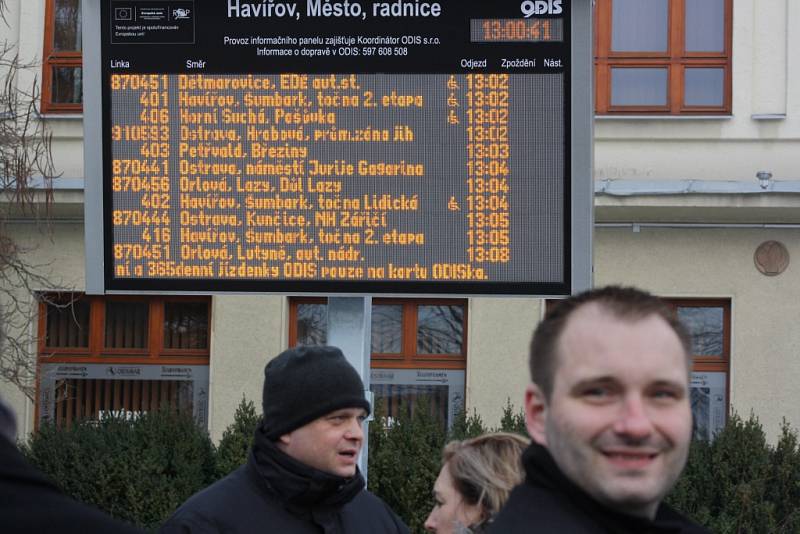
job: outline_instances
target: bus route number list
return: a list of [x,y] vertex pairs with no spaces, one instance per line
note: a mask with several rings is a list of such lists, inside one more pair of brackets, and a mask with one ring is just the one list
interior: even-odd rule
[[563,205],[564,150],[562,74],[296,74],[252,75],[114,74],[110,76],[111,130],[112,271],[115,279],[162,279],[276,281],[297,280],[395,282],[514,282],[563,280],[563,230],[553,206]]

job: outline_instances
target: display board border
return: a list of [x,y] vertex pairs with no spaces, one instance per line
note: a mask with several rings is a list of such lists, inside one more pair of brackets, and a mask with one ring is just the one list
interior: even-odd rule
[[113,280],[110,274],[110,266],[106,264],[106,249],[111,240],[104,227],[106,219],[104,209],[103,154],[108,148],[103,145],[104,98],[102,79],[102,65],[101,0],[84,0],[82,4],[83,24],[84,117],[84,187],[86,290],[88,294],[120,293],[125,294],[159,293],[176,294],[254,293],[275,294],[426,296],[530,296],[552,297],[577,293],[592,286],[593,194],[593,70],[592,53],[593,33],[591,0],[573,0],[570,4],[571,21],[566,36],[570,41],[571,59],[569,68],[565,69],[565,86],[569,91],[570,107],[565,109],[569,133],[568,157],[564,174],[570,178],[565,185],[565,215],[564,279],[561,283],[517,282],[458,282],[303,280],[206,280],[184,279]]

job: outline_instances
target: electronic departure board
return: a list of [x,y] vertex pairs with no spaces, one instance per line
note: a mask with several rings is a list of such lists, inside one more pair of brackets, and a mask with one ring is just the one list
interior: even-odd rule
[[246,292],[356,294],[559,295],[589,286],[591,219],[591,74],[589,1],[352,0],[95,0],[84,2],[87,283],[88,292]]

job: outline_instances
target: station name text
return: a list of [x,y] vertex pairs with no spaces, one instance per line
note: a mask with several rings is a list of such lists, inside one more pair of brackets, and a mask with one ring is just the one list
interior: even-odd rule
[[395,0],[383,2],[372,2],[371,9],[365,8],[360,2],[351,0],[305,0],[305,10],[301,12],[300,2],[293,1],[265,0],[247,2],[240,0],[227,0],[227,18],[275,18],[300,20],[302,16],[328,18],[350,17],[364,19],[368,17],[379,18],[415,18],[440,17],[442,10],[441,3],[422,0]]

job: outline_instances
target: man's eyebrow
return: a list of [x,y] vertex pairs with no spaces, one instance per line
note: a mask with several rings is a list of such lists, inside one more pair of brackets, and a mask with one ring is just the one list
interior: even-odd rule
[[[578,381],[572,386],[571,391],[577,391],[587,387],[598,386],[620,386],[620,381],[612,375],[605,375],[603,376],[591,377]],[[659,379],[647,385],[646,388],[652,388],[667,387],[684,391],[688,390],[687,385],[679,380],[665,379]]]
[[577,382],[573,385],[571,389],[575,390],[590,386],[606,385],[610,385],[614,386],[619,384],[619,380],[614,377],[610,375],[602,375],[604,376],[591,377],[581,380]]
[[664,379],[653,382],[649,387],[668,387],[678,389],[684,391],[688,390],[688,386],[683,382],[675,380]]

